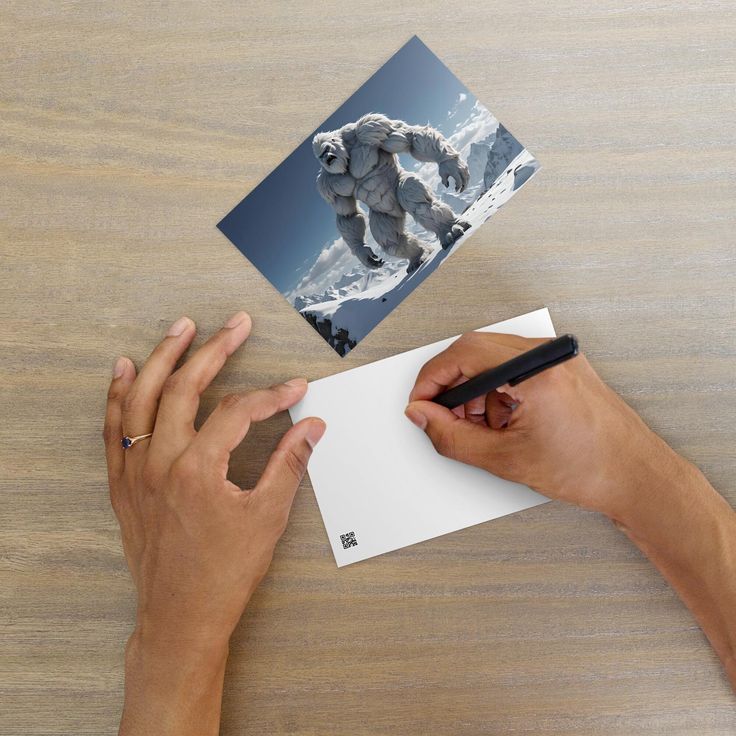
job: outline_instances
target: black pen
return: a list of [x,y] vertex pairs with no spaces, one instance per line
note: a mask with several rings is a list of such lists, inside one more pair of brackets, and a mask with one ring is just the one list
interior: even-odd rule
[[566,334],[536,347],[500,365],[483,372],[467,381],[436,396],[432,401],[450,409],[454,408],[497,389],[506,384],[513,386],[545,370],[578,355],[578,342],[574,335]]

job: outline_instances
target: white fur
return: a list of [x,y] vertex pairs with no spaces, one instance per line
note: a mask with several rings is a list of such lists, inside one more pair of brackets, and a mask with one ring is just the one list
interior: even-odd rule
[[321,166],[317,181],[318,192],[336,211],[338,229],[347,245],[363,264],[374,269],[383,264],[365,244],[365,219],[356,206],[356,198],[369,207],[369,226],[376,241],[389,255],[409,259],[409,272],[417,268],[426,256],[419,240],[405,230],[405,216],[407,212],[425,229],[437,236],[443,247],[448,247],[469,227],[417,177],[400,168],[395,153],[407,152],[418,160],[437,163],[440,176],[445,187],[453,179],[457,191],[462,191],[468,183],[468,168],[448,141],[436,130],[428,126],[413,126],[377,113],[370,113],[336,131],[319,132],[312,141],[313,151]]

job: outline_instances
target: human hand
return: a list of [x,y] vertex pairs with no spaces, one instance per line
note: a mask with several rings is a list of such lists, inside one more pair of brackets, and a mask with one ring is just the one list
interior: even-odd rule
[[[242,442],[252,422],[262,421],[298,402],[306,393],[306,380],[298,379],[264,389],[227,395],[197,431],[194,427],[200,396],[230,356],[250,334],[251,318],[241,311],[178,369],[174,367],[195,336],[195,324],[185,317],[175,323],[136,376],[134,364],[126,358],[118,359],[109,391],[104,433],[111,500],[120,525],[124,552],[138,594],[137,635],[183,648],[194,646],[223,650],[251,595],[269,567],[275,545],[284,530],[291,505],[313,448],[326,428],[321,420],[309,417],[293,426],[282,438],[254,489],[242,490],[227,479],[229,454]],[[153,431],[152,437],[124,450],[120,438]]]
[[507,386],[451,411],[428,400],[445,390],[546,341],[492,333],[470,332],[425,364],[418,376],[406,409],[407,416],[427,433],[439,454],[482,468],[501,477],[526,484],[544,495],[605,513],[614,518],[622,517],[646,482],[646,469],[660,462],[682,461],[668,446],[647,427],[635,412],[601,380],[582,354],[513,387]]
[[442,392],[545,341],[491,333],[467,333],[421,368],[405,412],[409,418],[427,433],[439,454],[480,467],[504,478],[526,484],[542,494],[606,514],[651,559],[695,615],[725,667],[732,685],[736,690],[736,633],[732,612],[736,603],[736,514],[696,468],[666,445],[615,392],[605,385],[582,354],[512,387],[507,385],[451,411],[428,400]]

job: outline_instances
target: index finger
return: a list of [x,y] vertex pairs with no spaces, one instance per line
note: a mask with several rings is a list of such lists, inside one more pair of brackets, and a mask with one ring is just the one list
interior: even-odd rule
[[194,423],[202,394],[222,368],[230,355],[243,343],[250,333],[251,323],[248,313],[240,312],[235,315],[191,357],[188,361],[171,375],[164,384],[157,415],[151,447],[160,447],[170,454],[177,454],[192,440],[194,433]]
[[243,441],[252,423],[265,420],[277,413],[289,408],[302,399],[307,389],[306,379],[292,379],[291,381],[255,391],[229,394],[223,399],[204,423],[191,444],[192,450],[199,451],[213,458],[223,460]]
[[447,389],[460,379],[471,378],[488,369],[496,366],[546,340],[499,333],[471,332],[463,335],[445,350],[427,362],[420,371],[409,397],[409,402],[430,399]]

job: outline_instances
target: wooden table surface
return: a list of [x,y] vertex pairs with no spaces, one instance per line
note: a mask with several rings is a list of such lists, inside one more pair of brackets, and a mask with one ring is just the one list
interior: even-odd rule
[[[559,331],[575,331],[598,370],[674,448],[697,463],[725,497],[736,503],[735,276],[734,244],[736,11],[730,1],[555,2],[281,3],[24,2],[13,0],[0,9],[0,492],[0,734],[114,734],[121,704],[123,646],[134,619],[134,598],[107,495],[100,428],[112,359],[122,352],[141,362],[172,319],[188,313],[208,336],[228,314],[242,307],[254,314],[255,332],[206,396],[205,412],[227,391],[268,384],[300,374],[315,379],[547,304]],[[310,484],[305,479],[275,561],[234,636],[224,699],[223,734],[622,734],[732,734],[736,729],[734,699],[717,660],[690,614],[639,552],[601,517],[556,502],[339,570],[332,559]],[[346,358],[341,360],[215,228],[216,222],[415,32],[542,161],[541,174]],[[234,462],[234,480],[252,483],[289,419],[283,415],[255,429]]]

